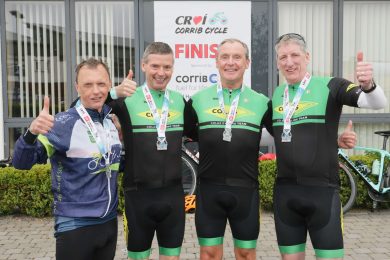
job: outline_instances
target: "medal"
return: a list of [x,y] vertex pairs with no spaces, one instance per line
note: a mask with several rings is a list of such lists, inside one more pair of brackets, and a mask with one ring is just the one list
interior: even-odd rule
[[292,135],[290,130],[285,130],[284,128],[281,138],[283,143],[284,142],[291,142],[291,139]]
[[167,150],[167,142],[165,137],[158,137],[157,140],[156,144],[157,148],[157,150]]
[[232,133],[231,129],[227,128],[226,127],[223,133],[223,140],[229,142],[231,142],[232,134]]

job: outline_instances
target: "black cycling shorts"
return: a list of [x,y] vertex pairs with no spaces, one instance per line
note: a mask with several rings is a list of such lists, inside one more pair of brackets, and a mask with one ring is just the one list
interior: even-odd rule
[[83,260],[88,259],[105,260],[114,259],[116,249],[118,225],[117,222],[117,218],[114,219],[102,224],[86,226],[72,230],[58,233],[56,237],[56,260]]
[[334,187],[307,186],[287,183],[276,183],[274,189],[274,218],[277,238],[280,252],[283,254],[293,254],[305,251],[307,231],[309,233],[317,258],[342,258],[344,254],[343,246],[342,223],[342,211],[339,193],[338,189]]
[[127,221],[127,241],[128,257],[138,259],[148,258],[150,254],[150,250],[155,232],[156,232],[158,244],[160,248],[160,255],[175,256],[179,256],[184,235],[185,218],[184,201],[184,195],[182,185],[152,189],[147,189],[132,191],[125,191],[125,213]]
[[227,221],[228,219],[231,229],[235,247],[248,249],[256,247],[257,240],[259,233],[260,226],[259,205],[259,193],[258,188],[250,188],[211,184],[209,183],[201,183],[198,187],[196,201],[195,223],[200,246],[214,246],[223,244],[223,239]]

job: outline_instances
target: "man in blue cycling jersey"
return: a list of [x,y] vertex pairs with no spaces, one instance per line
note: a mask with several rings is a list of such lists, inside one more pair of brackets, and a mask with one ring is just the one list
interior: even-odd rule
[[52,190],[54,197],[53,212],[55,219],[56,259],[60,260],[113,259],[115,254],[117,238],[117,207],[118,203],[117,180],[120,159],[121,145],[117,131],[109,115],[111,109],[104,104],[111,87],[109,70],[106,64],[99,60],[91,58],[80,63],[76,69],[76,88],[80,98],[75,107],[52,116],[49,109],[49,98],[45,97],[43,110],[32,122],[25,134],[18,139],[15,145],[13,160],[14,167],[20,169],[29,169],[36,163],[46,163],[50,158],[51,168]]

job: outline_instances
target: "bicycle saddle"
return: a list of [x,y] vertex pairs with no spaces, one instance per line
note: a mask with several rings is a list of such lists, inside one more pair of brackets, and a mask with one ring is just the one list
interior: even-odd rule
[[375,131],[374,133],[379,135],[382,136],[390,136],[390,131]]

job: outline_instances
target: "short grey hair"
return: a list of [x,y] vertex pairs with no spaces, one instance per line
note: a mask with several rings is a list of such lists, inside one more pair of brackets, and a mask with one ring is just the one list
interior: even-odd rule
[[168,55],[170,55],[169,54],[173,56],[173,51],[171,47],[166,43],[162,42],[151,42],[146,48],[143,54],[142,61],[147,64],[149,55],[153,54]]
[[302,51],[306,53],[308,52],[306,42],[303,36],[299,34],[295,33],[287,33],[282,35],[276,40],[275,47],[276,54],[280,46],[281,45],[286,43],[293,42],[299,45]]
[[230,38],[223,40],[218,46],[217,50],[218,52],[219,53],[222,46],[227,43],[236,43],[236,42],[242,45],[245,50],[245,56],[248,61],[249,59],[249,49],[246,43],[245,43],[238,39],[234,38]]

